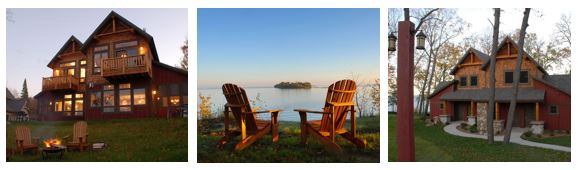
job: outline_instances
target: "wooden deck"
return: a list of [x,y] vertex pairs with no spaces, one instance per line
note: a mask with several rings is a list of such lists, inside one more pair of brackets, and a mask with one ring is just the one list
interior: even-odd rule
[[80,84],[79,78],[72,76],[68,76],[48,77],[44,77],[42,83],[42,91],[61,90],[71,90],[78,91],[79,89],[79,82]]
[[139,56],[120,57],[114,58],[110,58],[102,59],[102,71],[101,73],[103,77],[107,78],[122,77],[130,75],[138,75],[143,74],[149,76],[147,77],[152,77],[151,60],[148,55],[137,55]]

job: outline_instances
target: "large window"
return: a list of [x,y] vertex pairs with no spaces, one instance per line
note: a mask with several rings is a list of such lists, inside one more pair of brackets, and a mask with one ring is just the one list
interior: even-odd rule
[[74,68],[71,68],[67,69],[67,75],[72,76],[76,75],[75,74],[75,69]]
[[99,74],[101,71],[101,60],[104,59],[108,58],[108,46],[99,46],[101,47],[96,47],[94,48],[93,67],[93,74]]
[[91,106],[92,107],[100,107],[101,105],[101,92],[92,92],[90,96]]
[[73,67],[77,64],[76,63],[75,61],[71,61],[71,62],[62,63],[61,62],[60,67]]
[[86,74],[86,70],[83,66],[83,68],[80,68],[80,83],[84,83],[85,81]]
[[85,95],[81,94],[76,94],[75,97],[74,109],[75,113],[74,115],[77,116],[83,116],[83,96]]
[[470,86],[477,86],[478,84],[478,77],[476,76],[471,76],[470,79]]
[[64,96],[64,115],[67,116],[71,116],[72,114],[72,94],[67,94],[65,95]]
[[467,77],[460,77],[459,84],[460,82],[460,86],[464,87],[467,86]]
[[53,72],[54,70],[53,75],[55,77],[57,77],[62,75],[60,70],[58,69],[54,69]]
[[138,53],[137,48],[138,42],[136,41],[131,41],[127,42],[123,42],[115,44],[115,57],[122,57],[137,56]]
[[120,105],[119,110],[122,112],[130,112],[131,110],[131,103],[132,105],[131,99],[131,95],[130,84],[120,84],[119,87],[119,100],[120,102],[119,107]]
[[[506,71],[505,74],[505,83],[508,84],[509,84],[513,83],[514,77],[514,72],[510,71]],[[521,71],[520,73],[520,77],[519,82],[522,83],[528,83],[529,79],[528,71]]]
[[114,89],[114,85],[106,85],[104,86],[103,97],[103,112],[114,112],[115,108],[115,98]]
[[55,103],[55,112],[62,112],[63,110],[62,111],[63,106],[63,102],[60,100],[56,100]]
[[141,89],[134,89],[133,92],[134,105],[144,105],[146,104],[146,100],[145,89],[143,88],[139,88]]

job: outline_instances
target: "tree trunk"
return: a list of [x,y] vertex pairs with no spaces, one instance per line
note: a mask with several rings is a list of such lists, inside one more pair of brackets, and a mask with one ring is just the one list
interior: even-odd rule
[[421,104],[419,107],[419,115],[424,115],[424,105],[426,100],[425,93],[426,87],[428,84],[429,77],[431,72],[430,71],[429,72],[432,59],[432,50],[430,46],[430,53],[428,56],[428,60],[426,68],[425,79],[423,83],[423,85],[420,91],[421,93]]
[[494,136],[493,125],[495,106],[495,72],[496,58],[498,49],[497,48],[499,35],[500,15],[500,10],[499,8],[495,8],[494,17],[495,15],[494,22],[493,31],[492,50],[492,54],[490,58],[490,97],[489,99],[486,119],[487,129],[487,139],[489,144],[493,144],[494,142]]
[[518,45],[519,45],[516,65],[514,73],[514,90],[512,98],[510,102],[510,104],[508,112],[508,120],[506,124],[507,124],[506,133],[504,137],[504,143],[508,144],[510,141],[510,139],[512,127],[517,100],[518,88],[520,76],[521,65],[523,57],[524,41],[526,33],[526,30],[528,26],[528,21],[530,10],[530,8],[526,8],[524,12],[524,15],[522,24],[520,32],[520,37],[518,41]]
[[427,84],[427,88],[425,98],[425,103],[424,116],[427,115],[428,109],[430,105],[429,104],[429,99],[426,97],[429,96],[433,79],[436,72],[437,58],[438,54],[437,52],[439,49],[438,47],[438,49],[434,55],[433,57],[432,70],[430,74],[429,82]]

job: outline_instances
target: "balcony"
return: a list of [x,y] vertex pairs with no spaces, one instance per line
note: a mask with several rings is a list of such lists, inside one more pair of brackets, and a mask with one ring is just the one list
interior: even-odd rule
[[68,76],[48,77],[44,77],[42,83],[42,90],[45,91],[66,90],[78,91],[80,86],[79,87],[80,80],[79,82],[79,78],[72,76]]
[[110,58],[102,59],[102,68],[101,75],[108,80],[125,79],[137,77],[152,77],[151,60],[147,55],[140,55],[136,56],[122,57]]

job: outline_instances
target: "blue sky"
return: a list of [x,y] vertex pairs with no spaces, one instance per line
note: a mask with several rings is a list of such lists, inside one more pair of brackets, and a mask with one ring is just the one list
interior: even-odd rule
[[326,86],[340,79],[350,78],[352,74],[358,75],[360,80],[370,81],[379,77],[379,9],[198,9],[198,88],[217,88],[227,82],[234,83],[247,87],[271,87],[275,84],[282,81],[309,81],[315,86]]
[[7,81],[7,88],[21,90],[24,78],[27,79],[29,94],[31,96],[36,95],[41,89],[42,77],[46,77],[51,76],[52,72],[50,68],[46,67],[48,63],[71,35],[76,36],[80,41],[84,42],[88,37],[112,10],[113,10],[136,25],[142,28],[146,28],[146,31],[154,37],[156,46],[161,62],[174,66],[178,63],[182,54],[180,47],[188,36],[187,9],[181,9],[8,9],[11,13],[13,21],[7,21]]

